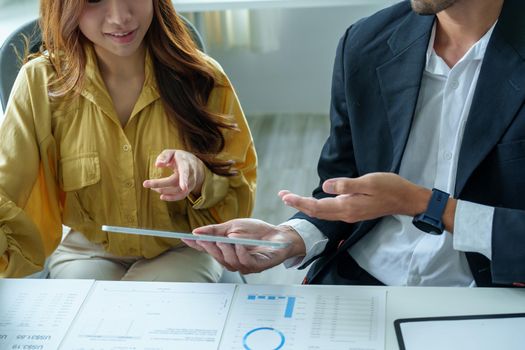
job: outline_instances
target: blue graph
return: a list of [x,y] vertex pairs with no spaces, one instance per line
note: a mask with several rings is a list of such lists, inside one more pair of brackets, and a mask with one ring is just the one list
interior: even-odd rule
[[286,304],[284,312],[284,317],[287,318],[292,318],[293,316],[294,309],[296,300],[296,297],[291,296],[285,297],[286,296],[264,295],[248,295],[248,300],[253,301],[259,301],[263,300],[274,301],[281,301],[286,300]]
[[263,334],[269,332],[274,335],[277,335],[277,340],[278,344],[274,348],[273,344],[271,348],[273,350],[279,350],[284,346],[285,342],[285,338],[284,334],[280,331],[274,328],[270,327],[259,327],[251,330],[246,333],[243,337],[243,346],[245,350],[255,350],[254,348],[250,347],[249,342],[249,338],[256,335],[260,335],[261,332],[263,337],[268,338],[268,335]]

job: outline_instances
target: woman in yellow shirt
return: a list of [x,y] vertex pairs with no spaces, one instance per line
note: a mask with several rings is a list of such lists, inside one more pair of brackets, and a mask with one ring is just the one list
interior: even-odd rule
[[[127,226],[189,232],[195,227],[250,215],[253,207],[256,175],[256,156],[251,135],[233,88],[219,65],[197,49],[169,0],[102,0],[98,1],[40,0],[43,49],[23,66],[14,85],[0,134],[0,275],[8,277],[23,276],[41,270],[48,255],[51,277],[175,281],[217,281],[223,270],[209,255],[189,249],[180,240],[102,232],[101,225]],[[63,224],[72,229],[61,243]]]

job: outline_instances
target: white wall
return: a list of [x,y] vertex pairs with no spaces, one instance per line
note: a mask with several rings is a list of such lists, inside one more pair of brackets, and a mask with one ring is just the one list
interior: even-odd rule
[[[393,1],[385,1],[385,5],[300,9],[264,10],[263,18],[267,15],[269,26],[274,25],[272,16],[277,15],[281,20],[281,28],[278,39],[280,48],[276,51],[266,53],[226,50],[210,47],[208,53],[220,62],[236,88],[242,105],[247,115],[273,113],[320,113],[327,114],[329,110],[331,75],[337,44],[347,27],[360,18],[367,16],[388,5]],[[204,30],[204,39],[206,42],[206,30]]]

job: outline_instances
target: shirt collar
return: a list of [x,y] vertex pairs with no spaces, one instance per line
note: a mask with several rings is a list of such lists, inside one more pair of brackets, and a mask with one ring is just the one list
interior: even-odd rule
[[[110,115],[114,114],[114,110],[113,103],[100,72],[94,48],[89,44],[84,46],[86,58],[85,77],[84,86],[81,95],[88,99],[103,110],[106,114]],[[153,60],[149,50],[147,50],[145,60],[145,79],[143,87],[132,114],[132,116],[160,97],[157,86],[154,71]]]
[[[426,65],[425,70],[430,73],[448,75],[443,70],[440,63],[443,62],[442,58],[437,55],[434,49],[434,45],[436,32],[436,22],[434,22],[426,54]],[[477,41],[458,62],[468,61],[483,60],[487,47],[497,22],[497,20],[488,31],[484,34],[482,38]]]

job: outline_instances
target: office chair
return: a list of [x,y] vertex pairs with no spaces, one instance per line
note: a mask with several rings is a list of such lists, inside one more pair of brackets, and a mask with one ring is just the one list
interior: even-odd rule
[[[23,35],[31,39],[29,47],[29,52],[34,53],[39,50],[41,43],[41,34],[37,18],[25,24],[16,30],[8,37],[0,48],[0,100],[3,110],[5,111],[8,100],[12,87],[22,63],[19,56],[24,54],[25,42]],[[197,46],[202,52],[206,52],[204,42],[200,34],[194,25],[187,19],[183,16],[179,15],[187,27],[189,32]]]
[[[9,96],[13,85],[22,64],[19,55],[23,55],[25,48],[25,41],[23,35],[30,39],[29,48],[29,52],[33,53],[38,51],[41,45],[41,34],[37,18],[25,24],[17,29],[8,37],[0,48],[0,100],[3,110],[5,111]],[[202,37],[194,25],[188,19],[183,16],[179,15],[185,24],[192,38],[197,46],[202,52],[207,52]],[[225,270],[219,281],[221,283],[247,283],[243,276],[237,272],[232,272]],[[48,272],[45,266],[44,270],[28,277],[37,278],[44,278],[48,277]]]

